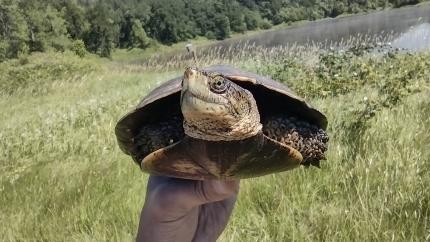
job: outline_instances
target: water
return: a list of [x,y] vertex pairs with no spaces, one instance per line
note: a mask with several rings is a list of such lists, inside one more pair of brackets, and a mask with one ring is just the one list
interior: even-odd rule
[[393,40],[392,42],[392,46],[398,48],[402,48],[415,51],[429,50],[430,48],[430,23],[425,23],[415,26],[411,27],[408,31],[402,34],[398,37]]
[[[270,48],[270,47],[300,45],[318,45],[319,48],[340,47],[362,43],[382,43],[382,45],[377,45],[388,49],[397,48],[415,51],[430,50],[430,3],[426,3],[418,6],[410,6],[397,9],[386,10],[367,14],[327,19],[305,23],[292,27],[276,30],[271,30],[260,33],[254,35],[220,41],[206,46],[198,46],[197,51],[198,55],[203,55],[211,53],[226,57],[232,56],[242,52],[244,45],[260,46]],[[136,63],[148,62],[157,63],[174,59],[171,63],[187,61],[191,59],[184,49],[154,56],[149,60],[137,60]]]
[[209,49],[215,47],[224,49],[231,48],[240,48],[241,45],[246,44],[268,47],[283,46],[295,44],[303,45],[317,43],[324,43],[325,46],[329,46],[335,43],[347,42],[349,40],[357,37],[364,38],[375,41],[379,39],[390,39],[394,47],[416,50],[428,49],[430,45],[430,4],[425,4],[418,6],[413,6],[390,10],[382,11],[364,15],[335,18],[312,22],[284,29],[267,31],[263,33],[237,39],[231,39],[218,42],[208,47]]

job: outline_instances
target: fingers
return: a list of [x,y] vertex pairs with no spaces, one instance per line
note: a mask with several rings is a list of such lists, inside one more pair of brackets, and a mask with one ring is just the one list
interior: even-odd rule
[[180,179],[173,178],[159,177],[150,177],[148,185],[148,194],[147,198],[149,198],[158,204],[159,208],[164,211],[169,211],[186,212],[200,205],[224,200],[237,194],[239,190],[239,181],[220,181],[216,180],[200,181]]
[[202,181],[196,182],[193,188],[194,197],[193,198],[196,205],[200,205],[202,204],[220,201],[228,198],[238,193],[239,189],[239,181],[224,181],[210,180],[208,181]]
[[169,183],[172,178],[163,176],[155,176],[151,175],[148,180],[147,187],[147,192],[149,193],[151,192],[159,186],[163,184]]

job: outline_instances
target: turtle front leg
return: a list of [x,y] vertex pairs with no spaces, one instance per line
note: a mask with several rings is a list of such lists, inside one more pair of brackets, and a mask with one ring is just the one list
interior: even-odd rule
[[265,135],[279,142],[294,148],[302,154],[303,158],[303,165],[307,166],[311,165],[319,167],[320,165],[320,160],[325,160],[325,152],[327,151],[329,138],[326,132],[317,126],[301,120],[297,118],[286,115],[278,115],[266,118],[263,123],[263,131]]

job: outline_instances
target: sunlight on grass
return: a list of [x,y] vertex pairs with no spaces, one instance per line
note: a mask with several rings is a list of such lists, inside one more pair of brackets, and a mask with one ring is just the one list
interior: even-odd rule
[[[430,233],[430,149],[430,95],[428,69],[429,55],[396,54],[394,59],[360,56],[337,66],[337,74],[315,67],[321,64],[316,50],[304,53],[260,53],[259,58],[227,61],[246,69],[272,75],[293,86],[302,87],[299,91],[308,93],[312,103],[328,115],[331,140],[327,160],[321,168],[301,168],[288,172],[242,181],[238,202],[229,225],[219,241],[427,241]],[[65,56],[55,61],[73,66],[72,77],[59,75],[34,88],[31,81],[17,90],[0,95],[1,120],[0,124],[0,241],[132,241],[135,235],[140,211],[143,204],[147,175],[142,173],[132,160],[119,150],[114,133],[114,126],[119,118],[134,107],[147,92],[164,81],[179,74],[181,69],[159,72],[144,66],[112,63],[105,60],[89,59],[79,64],[79,60]],[[35,71],[30,65],[41,62],[46,56],[39,56],[23,66],[7,67],[9,71],[19,67],[31,74]],[[352,69],[365,63],[369,71],[363,74],[363,80],[352,74]],[[307,83],[317,82],[320,74],[327,74],[324,84],[317,89]],[[49,65],[37,78],[57,73],[57,69]],[[383,85],[401,91],[384,94],[379,87]],[[372,114],[353,126],[356,114]],[[322,95],[323,85],[331,85],[332,93]],[[406,80],[403,86],[389,86],[398,80]],[[267,62],[268,57],[282,61]],[[414,72],[404,74],[402,67]],[[395,93],[396,102],[391,99]],[[348,130],[355,126],[358,130]]]

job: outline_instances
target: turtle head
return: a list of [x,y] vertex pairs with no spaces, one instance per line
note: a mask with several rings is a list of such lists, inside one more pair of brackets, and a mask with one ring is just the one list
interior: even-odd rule
[[240,140],[254,136],[260,131],[262,127],[256,102],[251,92],[239,86],[221,74],[212,72],[201,71],[195,68],[187,68],[184,74],[182,85],[181,100],[181,108],[184,118],[184,130],[187,135],[196,138],[205,140],[218,141]]

